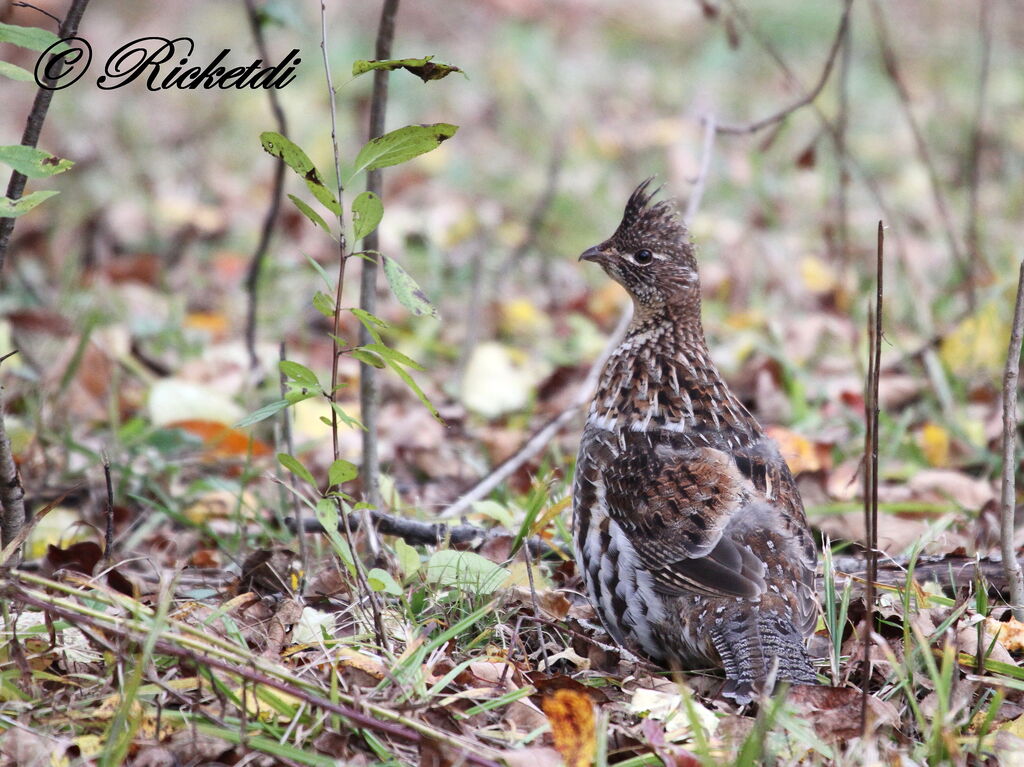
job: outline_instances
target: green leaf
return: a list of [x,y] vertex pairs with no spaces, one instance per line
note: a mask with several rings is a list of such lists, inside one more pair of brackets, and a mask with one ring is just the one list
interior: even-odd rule
[[382,341],[378,328],[385,329],[389,327],[387,323],[374,315],[360,308],[353,308],[348,310],[359,319],[370,335],[376,342],[381,343]]
[[493,500],[485,499],[486,500],[477,501],[472,504],[472,508],[475,513],[485,515],[496,521],[499,525],[511,529],[516,525],[512,514],[507,507]]
[[233,428],[242,428],[256,423],[266,419],[276,414],[293,403],[286,399],[281,399],[270,403],[256,410],[233,425]]
[[408,372],[399,364],[392,360],[386,360],[388,364],[403,381],[409,389],[413,391],[421,402],[439,422],[444,423],[444,421],[435,407]]
[[315,514],[339,557],[346,566],[351,575],[355,575],[355,564],[350,547],[339,531],[340,518],[336,498],[322,498],[316,503]]
[[361,348],[372,352],[380,356],[386,360],[390,360],[411,368],[418,371],[424,371],[424,367],[404,354],[382,343],[367,344]]
[[403,592],[402,588],[388,572],[380,568],[372,568],[367,574],[367,580],[370,587],[377,592],[384,592],[396,596],[400,596]]
[[369,191],[365,191],[356,197],[352,204],[354,235],[354,240],[361,240],[376,229],[383,215],[383,206],[379,196]]
[[281,159],[304,180],[314,197],[329,210],[337,216],[341,216],[341,207],[333,192],[327,187],[320,173],[303,150],[281,134],[274,132],[265,132],[260,135],[262,147],[270,154]]
[[392,291],[401,304],[417,316],[430,316],[438,319],[438,313],[435,307],[412,277],[393,259],[382,256],[384,272]]
[[312,301],[314,308],[326,317],[333,318],[335,307],[335,302],[333,298],[318,290]]
[[279,363],[279,370],[289,378],[304,386],[314,388],[319,388],[320,384],[315,373],[307,367],[299,363],[288,360],[281,360]]
[[40,178],[52,176],[65,171],[75,164],[71,161],[56,157],[44,151],[30,147],[18,145],[0,146],[0,161],[10,166],[16,171],[30,178]]
[[[349,415],[335,402],[331,402],[332,409],[338,417],[340,421],[352,428],[356,428],[365,431],[366,427],[357,419]],[[328,425],[331,425],[329,420],[323,419]]]
[[509,571],[474,552],[447,550],[442,550],[434,553],[427,562],[425,575],[428,582],[444,586],[456,586],[480,595],[490,594],[502,586],[509,576]]
[[307,260],[310,264],[323,280],[329,292],[334,292],[334,287],[332,281],[320,264],[310,256],[306,255]]
[[279,463],[298,477],[306,482],[314,488],[318,487],[316,482],[312,475],[297,459],[290,455],[285,453],[279,453],[277,456]]
[[362,347],[358,347],[350,351],[351,356],[364,363],[376,368],[381,369],[385,367],[386,363],[377,355],[369,351]]
[[13,80],[23,82],[30,82],[34,81],[34,77],[32,73],[20,67],[5,61],[0,61],[0,76],[6,77]]
[[454,72],[463,72],[460,68],[450,65],[432,62],[433,56],[427,56],[419,59],[414,58],[391,60],[358,60],[354,62],[352,72],[353,77],[375,70],[386,70],[405,69],[418,77],[424,82],[441,79]]
[[329,226],[326,222],[318,213],[302,200],[294,195],[288,194],[287,196],[304,216],[313,223],[321,228],[333,237],[332,233]]
[[58,194],[57,190],[47,190],[43,191],[36,191],[17,200],[13,200],[6,197],[0,197],[0,218],[16,218],[28,212],[47,199]]
[[414,547],[407,543],[402,538],[397,538],[394,545],[395,554],[400,568],[404,578],[408,579],[420,569],[422,563],[419,553]]
[[330,485],[334,486],[343,484],[354,479],[358,476],[358,469],[354,464],[342,459],[338,459],[331,464],[328,470],[328,476]]
[[[45,51],[60,40],[55,34],[44,29],[33,27],[27,27],[0,23],[0,42],[7,42],[25,48],[41,52]],[[70,50],[68,45],[63,43],[51,52],[58,53]]]
[[369,170],[396,165],[432,150],[456,133],[459,127],[446,123],[439,123],[428,125],[416,125],[406,126],[369,141],[360,151],[356,158],[353,176],[364,170]]

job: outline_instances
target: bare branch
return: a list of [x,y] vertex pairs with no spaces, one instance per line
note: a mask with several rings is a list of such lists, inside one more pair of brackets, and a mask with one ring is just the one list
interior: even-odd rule
[[920,125],[913,111],[911,95],[900,72],[895,50],[892,45],[883,12],[877,0],[872,0],[872,10],[885,70],[893,84],[902,110],[911,132],[918,157],[927,172],[934,205],[943,227],[952,259],[960,268],[962,281],[966,282],[968,303],[973,307],[976,301],[976,287],[970,264],[961,248],[938,173]]
[[[256,330],[259,281],[269,244],[277,221],[283,194],[285,171],[286,166],[282,158],[276,158],[276,163],[269,205],[265,213],[258,242],[250,262],[245,281],[245,287],[248,299],[245,332],[245,338],[250,360],[251,369],[255,371],[258,367],[259,362],[256,350]],[[259,55],[263,61],[270,61],[269,54],[261,23],[254,0],[244,0],[248,21]],[[267,92],[272,112],[275,118],[278,131],[281,135],[288,136],[286,116],[280,103],[277,88],[268,88]]]
[[[853,0],[844,0],[844,6],[838,29],[832,44],[823,70],[815,87],[788,106],[765,118],[751,123],[743,124],[720,124],[716,127],[716,131],[721,134],[742,135],[752,134],[782,121],[801,108],[813,102],[821,92],[828,81],[843,40],[848,23]],[[734,4],[730,2],[734,10],[739,14],[739,10]]]
[[[378,448],[379,432],[378,424],[379,394],[376,378],[377,372],[373,366],[360,361],[359,371],[360,418],[365,428],[362,434],[362,448],[361,477],[365,499],[373,506],[379,508],[382,503],[380,488],[380,469]],[[389,71],[385,69],[374,70],[369,122],[368,139],[372,140],[384,134],[388,92]],[[390,58],[399,0],[383,0],[375,47],[375,59],[382,60]],[[360,285],[360,308],[372,314],[376,314],[377,260],[364,259],[361,266]],[[367,191],[382,197],[382,169],[374,169],[367,173]],[[379,251],[379,233],[375,229],[363,240],[363,249],[370,251]],[[374,532],[368,527],[369,543],[375,556],[380,548]],[[368,329],[361,325],[359,332],[360,345],[372,342]]]
[[1014,549],[1014,515],[1016,503],[1015,478],[1017,463],[1015,452],[1017,421],[1018,380],[1022,340],[1024,336],[1024,260],[1020,267],[1013,321],[1003,380],[1003,461],[1000,516],[1001,538],[1001,549],[1014,617],[1018,620],[1024,620],[1024,577]]

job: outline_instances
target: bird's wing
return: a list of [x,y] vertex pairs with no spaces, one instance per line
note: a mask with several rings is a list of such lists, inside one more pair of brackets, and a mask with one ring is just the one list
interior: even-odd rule
[[621,529],[660,591],[667,594],[696,593],[711,596],[752,598],[765,592],[766,554],[762,545],[789,548],[786,532],[775,518],[788,515],[760,489],[744,468],[765,464],[765,477],[772,475],[780,493],[784,490],[800,504],[788,471],[778,471],[769,457],[759,464],[756,449],[737,460],[736,454],[711,447],[676,447],[663,443],[654,445],[643,435],[629,435],[623,450],[606,446],[608,453],[595,463],[603,468],[601,477],[608,516]]

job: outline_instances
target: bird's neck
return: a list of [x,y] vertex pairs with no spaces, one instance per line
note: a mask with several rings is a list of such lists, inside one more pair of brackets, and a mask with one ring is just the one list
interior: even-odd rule
[[[700,322],[699,309],[695,318],[690,310],[682,314],[668,311],[652,312],[637,311],[624,339],[606,363],[589,415],[589,421],[601,428],[642,432],[667,431],[694,436],[720,434],[728,441],[739,435],[746,439],[760,432],[759,427],[722,379],[710,356]],[[704,443],[711,444],[706,437],[699,437]]]

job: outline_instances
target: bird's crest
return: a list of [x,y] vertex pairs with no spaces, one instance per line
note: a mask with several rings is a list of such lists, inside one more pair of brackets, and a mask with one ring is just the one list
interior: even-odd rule
[[654,179],[650,176],[634,190],[627,202],[622,219],[612,238],[621,240],[632,239],[648,233],[659,232],[659,239],[686,239],[686,229],[679,220],[675,206],[672,201],[664,200],[652,205],[650,201],[662,190],[660,186],[649,192],[647,191]]

